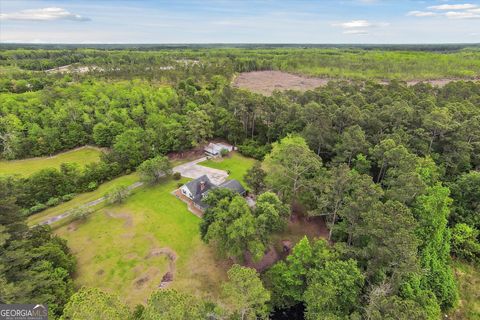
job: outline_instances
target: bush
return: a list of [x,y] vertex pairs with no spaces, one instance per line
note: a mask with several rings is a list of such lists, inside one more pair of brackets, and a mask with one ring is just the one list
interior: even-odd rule
[[183,185],[183,183],[179,183],[181,182],[177,183],[177,188],[181,188]]
[[220,150],[220,153],[221,157],[226,157],[224,156],[228,155],[229,151],[227,149],[223,148]]
[[179,172],[175,172],[174,174],[173,172],[173,179],[176,180],[180,180],[181,178],[181,174]]
[[476,263],[480,262],[480,245],[477,240],[479,234],[478,230],[468,225],[463,223],[458,223],[452,230],[452,239],[451,237],[452,245],[452,253],[456,256],[467,261],[471,262]]
[[88,191],[92,191],[96,189],[98,186],[97,182],[93,181],[89,183],[88,182],[87,189]]
[[61,201],[59,198],[53,197],[51,198],[46,202],[46,206],[50,207],[58,205]]
[[267,144],[268,145],[261,145],[257,142],[253,140],[246,140],[243,144],[238,147],[238,151],[245,156],[254,158],[258,160],[263,160],[263,159],[267,153],[271,151],[271,145]]
[[69,193],[71,194],[67,194],[61,197],[61,200],[64,202],[72,200],[76,195],[76,193]]
[[29,214],[33,214],[41,211],[47,208],[48,207],[44,204],[37,204],[33,206],[29,209]]
[[117,187],[106,195],[107,202],[110,204],[116,204],[120,203],[130,195],[131,190],[130,190],[125,186],[120,186],[118,187]]

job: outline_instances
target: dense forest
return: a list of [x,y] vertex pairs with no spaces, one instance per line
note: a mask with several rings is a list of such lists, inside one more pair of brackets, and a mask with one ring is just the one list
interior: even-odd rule
[[[477,266],[480,262],[480,83],[468,80],[480,75],[480,53],[472,48],[449,52],[346,49],[230,49],[216,48],[179,50],[17,49],[0,51],[0,155],[5,161],[47,155],[89,144],[107,148],[100,163],[80,167],[66,163],[59,169],[44,169],[28,177],[10,176],[0,178],[0,301],[12,303],[39,299],[48,303],[55,318],[76,319],[80,313],[95,318],[126,319],[261,319],[298,309],[305,319],[437,319],[459,307],[459,292],[451,266],[453,258]],[[306,237],[295,245],[290,255],[261,274],[236,264],[230,270],[223,291],[229,306],[168,289],[153,294],[146,305],[130,311],[115,294],[87,288],[75,292],[71,278],[76,263],[64,241],[52,234],[48,227],[27,228],[25,217],[71,198],[72,194],[92,190],[107,180],[133,171],[146,160],[194,148],[212,138],[222,138],[237,146],[240,152],[259,161],[244,177],[258,205],[250,209],[244,198],[219,189],[208,196],[209,207],[199,229],[203,240],[217,249],[218,253],[241,263],[244,252],[261,259],[274,233],[282,229],[292,213],[325,219],[329,229],[328,240],[309,241]],[[304,92],[283,91],[267,97],[230,86],[235,73],[254,70],[280,70],[340,78],[324,87]],[[423,82],[409,87],[403,80],[444,78],[464,78],[439,88]],[[45,72],[45,70],[72,64],[68,73]],[[96,66],[85,73],[73,70],[79,66]],[[388,84],[380,84],[375,79],[393,80]]]

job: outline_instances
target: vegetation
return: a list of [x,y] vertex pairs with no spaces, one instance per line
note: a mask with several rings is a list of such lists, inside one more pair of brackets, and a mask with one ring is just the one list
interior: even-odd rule
[[244,177],[248,169],[250,169],[254,163],[253,159],[244,156],[238,153],[234,152],[227,157],[219,159],[213,159],[204,161],[198,164],[204,166],[222,170],[229,172],[229,179],[235,179],[239,181],[244,185],[245,185]]
[[[426,83],[407,85],[404,80],[453,77],[471,80],[480,73],[478,49],[435,51],[426,46],[425,51],[405,51],[394,49],[263,48],[139,50],[53,49],[8,49],[0,51],[0,152],[2,164],[24,158],[45,156],[89,144],[110,149],[95,163],[49,165],[28,175],[0,177],[0,300],[20,302],[38,300],[48,303],[54,317],[76,318],[75,309],[84,310],[90,318],[115,317],[143,319],[188,317],[237,319],[267,318],[271,311],[302,309],[306,319],[438,319],[443,313],[470,318],[478,316],[477,294],[479,247],[480,85],[472,81],[455,81],[438,88]],[[205,200],[210,205],[201,220],[170,193],[186,179],[173,180],[166,155],[174,151],[180,156],[212,138],[226,139],[242,152],[203,162],[206,166],[230,171],[230,177],[248,185],[256,205],[250,206],[244,198],[226,189],[213,189]],[[329,227],[328,240],[302,238],[285,258],[277,261],[259,276],[254,270],[235,265],[229,271],[216,252],[242,263],[248,253],[258,262],[275,243],[292,214],[307,219],[323,219]],[[275,92],[267,97],[231,87],[230,82],[236,71],[280,70],[345,79],[316,90]],[[100,205],[85,219],[64,223],[53,236],[47,227],[26,228],[25,216],[50,208],[30,218],[31,225],[109,194],[115,205]],[[127,198],[126,189],[140,178],[149,183]],[[42,70],[72,63],[69,74]],[[77,285],[87,287],[75,293],[71,276],[75,272]],[[78,66],[96,66],[86,73],[75,71]],[[379,79],[398,79],[382,85]],[[170,289],[152,294],[160,286]],[[101,288],[111,295],[88,287]],[[69,250],[75,251],[76,264]]]
[[49,157],[42,157],[20,160],[0,160],[0,175],[12,175],[17,174],[23,177],[27,177],[43,169],[50,168],[60,169],[60,165],[64,163],[77,163],[82,167],[87,164],[100,161],[101,152],[98,148],[87,146],[87,147],[65,152]]

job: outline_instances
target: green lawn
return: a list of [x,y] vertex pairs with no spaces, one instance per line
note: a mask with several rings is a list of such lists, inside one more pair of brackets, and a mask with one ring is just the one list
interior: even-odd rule
[[217,169],[226,170],[230,171],[229,179],[235,179],[240,181],[245,188],[244,176],[248,170],[252,167],[255,161],[254,159],[245,157],[237,152],[233,152],[228,156],[224,158],[215,159],[207,160],[198,164],[201,165]]
[[[71,200],[60,204],[58,206],[52,207],[33,215],[28,218],[28,224],[33,225],[37,224],[53,216],[55,216],[69,210],[80,206],[91,201],[101,198],[113,189],[118,186],[127,186],[139,181],[139,176],[136,173],[120,177],[107,182],[99,186],[99,188],[93,191],[80,194],[75,197]],[[104,205],[103,203],[98,205],[98,207]]]
[[100,161],[101,150],[94,147],[87,146],[87,147],[80,148],[70,151],[65,152],[49,157],[42,157],[26,159],[22,160],[0,161],[0,175],[7,175],[18,174],[22,176],[28,176],[35,172],[45,168],[59,168],[62,163],[70,162],[71,163],[77,163],[83,166],[88,163]]
[[163,276],[170,269],[169,262],[165,255],[149,256],[153,249],[173,250],[177,257],[175,265],[174,278],[169,287],[190,293],[202,295],[217,299],[221,282],[225,280],[226,262],[216,260],[212,249],[206,246],[199,237],[199,218],[188,211],[186,204],[176,198],[170,193],[177,187],[178,181],[168,179],[153,187],[141,187],[122,204],[113,206],[106,205],[91,215],[85,223],[74,222],[57,229],[56,233],[68,241],[69,246],[77,259],[78,265],[75,281],[78,286],[98,287],[118,294],[131,306],[140,303],[144,303],[153,290],[157,290]]
[[458,261],[454,261],[453,267],[459,288],[460,298],[458,309],[451,313],[449,319],[461,320],[465,319],[480,319],[480,269],[472,265]]

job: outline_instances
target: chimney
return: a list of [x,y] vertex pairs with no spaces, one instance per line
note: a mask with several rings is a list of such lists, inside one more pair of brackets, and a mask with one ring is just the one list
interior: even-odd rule
[[200,184],[200,190],[203,191],[204,191],[205,187],[206,189],[206,185],[205,181],[201,181]]

